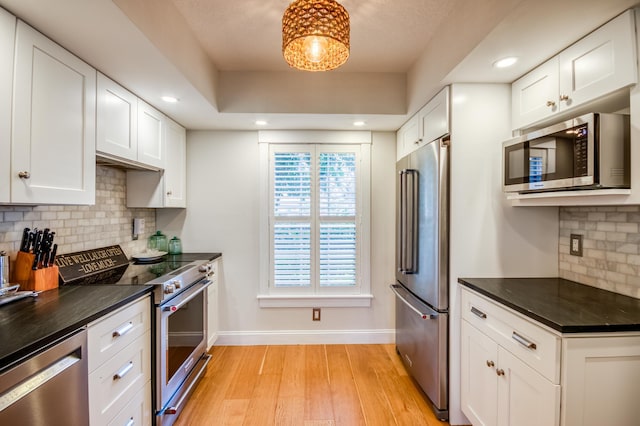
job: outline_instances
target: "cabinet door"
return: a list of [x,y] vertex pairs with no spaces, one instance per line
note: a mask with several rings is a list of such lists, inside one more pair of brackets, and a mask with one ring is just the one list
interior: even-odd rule
[[95,204],[95,123],[96,101],[96,70],[19,20],[17,27],[16,41],[11,176],[11,201],[18,203],[55,204]]
[[414,116],[399,129],[397,133],[397,159],[399,159],[416,149],[420,141],[419,130],[419,124],[418,117]]
[[439,138],[449,133],[449,91],[447,87],[436,95],[426,106],[422,108],[418,114],[419,121],[422,131],[420,132],[422,141],[429,142]]
[[166,136],[166,140],[167,160],[165,165],[164,182],[165,207],[186,207],[186,130],[181,126],[171,120],[167,119]]
[[461,404],[462,410],[474,426],[497,424],[498,390],[498,377],[495,372],[498,364],[498,345],[491,339],[464,320],[461,320]]
[[606,425],[626,426],[637,425],[640,418],[640,405],[637,400],[640,393],[640,336],[578,338],[568,338],[563,340],[563,366],[562,426],[581,425],[587,426]]
[[11,107],[12,93],[14,49],[16,18],[0,8],[0,202],[9,202],[10,198],[11,128]]
[[552,383],[519,359],[503,348],[499,346],[498,378],[498,426],[554,426],[559,425],[560,407],[560,386]]
[[550,116],[558,111],[558,90],[559,86],[558,65],[558,57],[554,57],[519,79],[512,84],[512,128],[517,129],[525,127]]
[[97,143],[96,147],[99,152],[135,161],[137,157],[137,97],[101,73],[97,73]]
[[636,52],[634,15],[633,11],[629,10],[603,26],[560,53],[559,57],[560,71],[560,109],[576,106],[608,94],[637,82]]
[[165,126],[163,114],[144,102],[138,99],[138,161],[162,169],[165,167]]

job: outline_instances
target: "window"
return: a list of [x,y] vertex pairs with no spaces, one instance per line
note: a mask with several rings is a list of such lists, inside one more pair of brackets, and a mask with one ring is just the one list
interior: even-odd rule
[[[306,306],[305,300],[309,301],[309,306],[368,306],[370,302],[368,275],[369,261],[369,177],[369,147],[363,150],[361,144],[269,144],[263,153],[267,155],[268,186],[267,197],[268,212],[263,212],[267,217],[268,238],[264,248],[268,245],[265,271],[268,276],[261,279],[261,306],[284,306],[272,304],[275,299],[289,299],[285,306]],[[334,303],[318,303],[319,299],[332,299]],[[364,295],[366,305],[354,300]]]

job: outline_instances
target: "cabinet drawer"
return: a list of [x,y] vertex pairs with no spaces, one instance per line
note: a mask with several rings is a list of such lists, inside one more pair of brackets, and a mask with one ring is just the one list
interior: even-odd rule
[[137,302],[127,306],[104,318],[90,324],[88,328],[88,365],[89,373],[93,371],[126,346],[130,344],[146,332],[150,327],[150,304],[149,297],[145,297]]
[[108,426],[146,426],[151,425],[151,405],[150,382],[147,382],[142,389],[140,389],[123,410],[114,417],[108,424]]
[[560,376],[560,361],[561,339],[557,336],[528,320],[521,317],[509,309],[463,288],[462,295],[462,317],[481,331],[489,336],[501,346],[505,348],[542,375],[555,384],[559,384]]
[[110,359],[89,375],[90,405],[91,424],[105,424],[126,406],[129,402],[150,379],[150,365],[151,361],[150,348],[150,331],[148,331]]

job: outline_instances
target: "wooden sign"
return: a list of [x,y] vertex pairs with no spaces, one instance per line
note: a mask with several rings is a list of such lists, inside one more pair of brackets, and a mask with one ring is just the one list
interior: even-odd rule
[[89,250],[67,254],[60,254],[56,256],[55,263],[59,268],[60,284],[66,284],[72,282],[75,284],[89,284],[103,281],[111,279],[116,282],[129,264],[127,257],[122,249],[118,244],[113,246],[105,247]]

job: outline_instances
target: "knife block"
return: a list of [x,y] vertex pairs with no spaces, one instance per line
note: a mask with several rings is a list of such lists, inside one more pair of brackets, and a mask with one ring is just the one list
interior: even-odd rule
[[17,256],[13,270],[13,282],[20,284],[20,290],[43,291],[53,289],[58,287],[58,266],[54,265],[44,268],[33,270],[32,268],[35,254],[23,252],[19,251]]

